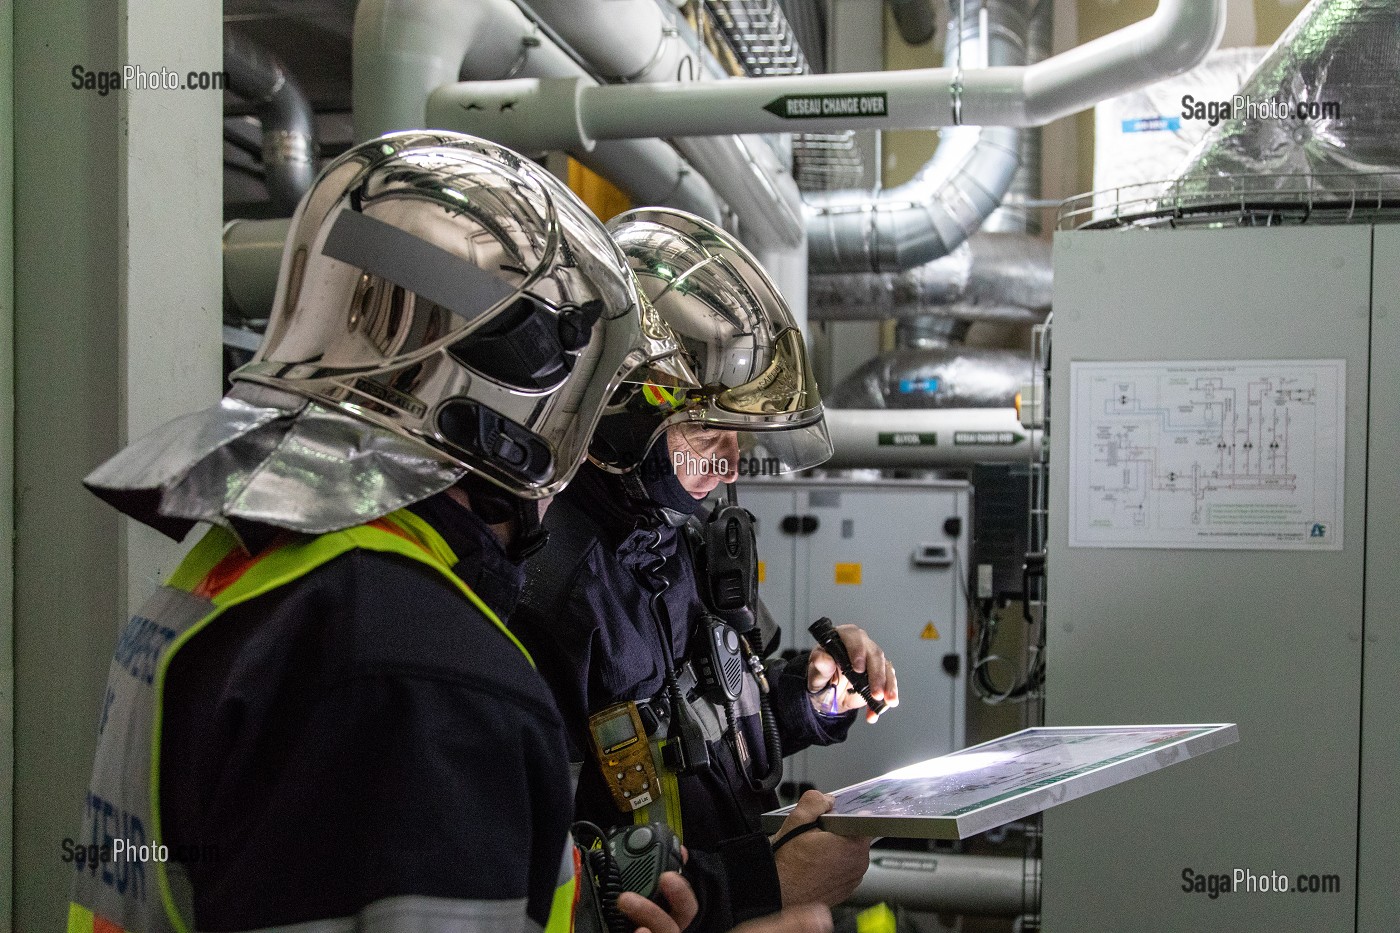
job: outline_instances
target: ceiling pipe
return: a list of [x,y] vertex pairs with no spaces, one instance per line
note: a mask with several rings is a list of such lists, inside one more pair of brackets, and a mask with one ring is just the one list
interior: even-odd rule
[[264,182],[272,203],[290,215],[314,180],[317,170],[317,150],[313,109],[297,81],[277,59],[251,39],[226,26],[223,31],[223,62],[229,92],[254,105],[261,126],[261,155]]
[[[846,190],[807,196],[806,217],[812,273],[900,272],[945,256],[966,240],[998,206],[1010,187],[1019,163],[1022,131],[1000,126],[961,126],[943,130],[933,157],[908,183],[883,191]],[[1027,0],[953,0],[953,16],[948,28],[944,60],[972,68],[1020,66],[1026,64]]]
[[282,255],[290,224],[290,217],[264,220],[235,219],[226,223],[223,230],[222,246],[224,293],[223,305],[225,323],[264,320],[269,317],[274,300]]
[[1012,917],[1031,912],[1039,901],[1041,867],[1039,859],[954,853],[877,852],[873,852],[868,870],[849,902],[859,905],[889,903],[912,910],[946,913]]
[[[683,83],[718,87],[748,83],[750,79],[706,80],[706,63],[695,60],[695,54],[681,39],[678,27],[654,0],[530,0],[529,8],[597,73],[626,83],[602,87],[672,86],[679,74],[691,79]],[[591,80],[562,82],[506,81],[457,85],[442,81],[428,103],[428,115],[434,126],[471,132],[526,150],[564,149],[580,157],[599,144],[579,131],[576,107],[579,94],[598,88]],[[724,134],[699,139],[688,133],[636,133],[638,137],[686,136],[675,143],[682,155],[705,176],[739,221],[739,233],[748,246],[758,249],[796,249],[805,237],[800,192],[788,169],[762,140]],[[517,100],[541,100],[534,90],[542,84],[550,90],[548,110],[516,112]],[[558,134],[560,124],[572,127],[575,132]],[[463,96],[458,88],[477,89]]]
[[901,38],[909,45],[920,45],[930,40],[936,32],[936,17],[932,0],[888,0],[887,4],[890,10]]
[[[593,79],[511,0],[475,0],[471,4],[452,0],[361,0],[356,9],[353,42],[353,102],[356,139],[362,140],[396,130],[423,128],[453,129],[428,120],[426,105],[432,90],[461,78],[488,79],[524,75],[594,84]],[[574,152],[580,162],[617,184],[635,203],[675,206],[718,222],[722,217],[721,202],[708,182],[666,143],[655,139],[634,139],[603,143]]]
[[[707,136],[726,134],[816,132],[849,129],[896,129],[964,125],[1028,127],[1041,125],[1193,67],[1218,45],[1225,25],[1226,0],[1161,0],[1151,17],[1033,65],[959,70],[955,67],[885,72],[824,74],[739,80],[621,84],[596,86],[535,82],[498,99],[486,84],[465,84],[436,92],[457,106],[510,104],[509,115],[498,124],[521,131],[542,112],[572,111],[574,118],[535,132],[555,149],[585,148],[602,139]],[[591,0],[587,5],[613,6],[605,0]]]
[[927,409],[852,409],[828,408],[824,417],[833,446],[833,456],[822,465],[826,469],[893,468],[925,469],[936,466],[959,466],[991,462],[1028,462],[1032,451],[1039,450],[1040,432],[1022,427],[1015,408]]

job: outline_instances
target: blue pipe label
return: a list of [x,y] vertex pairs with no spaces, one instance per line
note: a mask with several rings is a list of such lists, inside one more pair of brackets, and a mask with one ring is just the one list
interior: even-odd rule
[[939,380],[935,378],[928,378],[924,379],[899,379],[899,392],[909,394],[917,392],[929,394],[936,393],[939,389]]
[[1177,116],[1154,116],[1121,120],[1121,128],[1123,133],[1153,132],[1164,131],[1179,131],[1181,127],[1181,118]]

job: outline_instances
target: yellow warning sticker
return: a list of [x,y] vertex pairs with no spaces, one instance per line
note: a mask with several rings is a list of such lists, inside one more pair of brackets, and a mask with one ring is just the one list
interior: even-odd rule
[[757,561],[757,568],[758,582],[763,583],[766,578],[766,561]]
[[919,637],[924,640],[938,640],[940,636],[933,622],[931,621],[926,624]]
[[835,584],[854,585],[860,585],[862,581],[862,565],[858,563],[836,563],[834,569]]

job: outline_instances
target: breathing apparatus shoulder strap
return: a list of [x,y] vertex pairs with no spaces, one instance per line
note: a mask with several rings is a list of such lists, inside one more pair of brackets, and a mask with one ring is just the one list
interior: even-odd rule
[[548,619],[554,618],[568,595],[569,590],[594,540],[596,526],[580,508],[568,499],[560,497],[552,502],[547,513],[549,537],[541,550],[529,559],[520,606],[536,615]]

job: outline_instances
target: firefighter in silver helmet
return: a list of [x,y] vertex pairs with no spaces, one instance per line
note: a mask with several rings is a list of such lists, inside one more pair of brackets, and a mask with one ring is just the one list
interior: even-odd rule
[[[569,930],[577,880],[567,835],[572,801],[562,725],[531,659],[502,622],[519,596],[522,558],[540,543],[539,506],[573,477],[603,406],[629,378],[680,387],[691,381],[668,329],[641,302],[626,262],[597,220],[546,172],[504,148],[453,134],[408,133],[355,146],[325,170],[294,216],[264,345],[219,405],[176,420],[130,446],[88,477],[89,488],[125,513],[179,539],[199,522],[212,525],[166,583],[125,625],[112,663],[81,839],[163,847],[167,861],[77,865],[69,918],[69,933],[271,929],[316,921],[317,929]],[[665,883],[672,913],[634,895],[617,903],[632,921],[657,933],[685,926],[693,910],[685,884],[672,874]]]
[[[786,473],[818,465],[831,455],[820,396],[801,335],[786,304],[754,257],[731,235],[707,221],[670,209],[644,209],[623,214],[608,224],[648,300],[679,340],[700,388],[628,384],[614,393],[590,445],[588,462],[547,515],[550,543],[527,563],[526,596],[512,623],[557,694],[581,777],[576,802],[580,816],[601,825],[665,818],[691,850],[687,873],[701,906],[695,930],[723,930],[732,922],[789,905],[816,901],[835,904],[850,894],[868,867],[868,842],[814,831],[775,837],[776,849],[759,830],[758,816],[775,805],[783,754],[843,740],[863,702],[822,649],[785,663],[768,659],[774,643],[758,622],[762,613],[753,590],[711,576],[713,532],[725,505],[703,518],[702,498],[742,472]],[[596,726],[623,707],[634,709],[649,735],[659,790],[638,812],[603,764]],[[879,647],[856,625],[838,627],[856,670],[867,674],[874,696],[892,707],[899,700],[895,671]],[[831,799],[813,791],[801,801],[789,830],[824,813]],[[736,671],[732,684],[718,684],[721,670]]]

